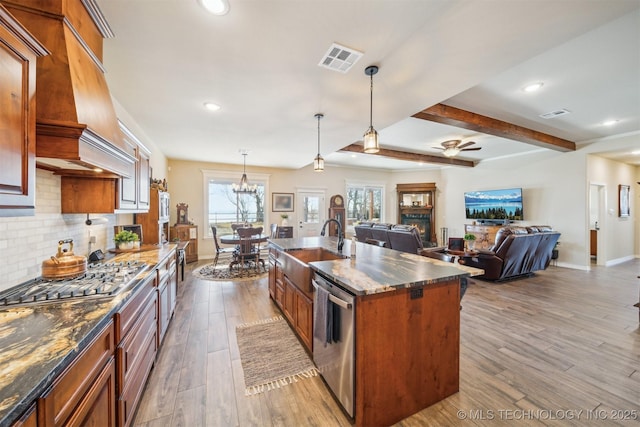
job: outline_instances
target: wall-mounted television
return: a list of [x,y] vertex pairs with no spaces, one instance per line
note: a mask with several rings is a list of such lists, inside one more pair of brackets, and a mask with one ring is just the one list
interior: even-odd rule
[[464,198],[466,217],[468,219],[480,220],[490,222],[518,221],[523,219],[523,209],[522,188],[511,188],[509,189],[488,190],[465,192]]

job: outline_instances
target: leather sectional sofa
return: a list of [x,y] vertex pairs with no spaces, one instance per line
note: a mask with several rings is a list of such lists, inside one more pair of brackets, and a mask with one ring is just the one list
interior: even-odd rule
[[501,281],[531,275],[536,271],[543,270],[549,266],[551,259],[552,251],[560,236],[559,232],[554,231],[548,226],[537,226],[521,227],[510,226],[501,228],[496,234],[495,243],[489,250],[480,250],[477,256],[460,258],[459,262],[465,265],[482,269],[485,271],[484,275],[476,276],[476,278],[494,281]]
[[410,253],[419,254],[423,251],[423,245],[419,230],[414,226],[400,224],[370,223],[359,223],[354,227],[356,236],[358,241],[377,244],[388,248]]

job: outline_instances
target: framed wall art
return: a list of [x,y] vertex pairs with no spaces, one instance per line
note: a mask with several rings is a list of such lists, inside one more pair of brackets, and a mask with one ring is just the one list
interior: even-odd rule
[[630,217],[630,185],[619,185],[619,197],[618,202],[619,208],[619,217]]
[[277,212],[290,212],[294,211],[294,193],[272,193],[272,211]]

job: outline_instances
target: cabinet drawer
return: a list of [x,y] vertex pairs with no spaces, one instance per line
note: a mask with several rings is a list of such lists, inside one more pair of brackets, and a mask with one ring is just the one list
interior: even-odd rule
[[156,275],[154,271],[147,277],[144,284],[140,286],[135,295],[129,299],[125,306],[120,309],[114,316],[115,322],[115,342],[118,343],[122,340],[135,323],[141,312],[144,308],[152,293],[155,294]]
[[12,424],[12,427],[37,427],[37,418],[36,407],[35,402],[19,419]]
[[157,313],[157,297],[155,292],[147,302],[145,308],[128,334],[124,338],[117,349],[119,395],[123,389],[127,386],[131,376],[144,365],[144,356],[149,345],[148,341],[153,340],[153,350],[156,351]]
[[124,427],[129,425],[143,391],[146,380],[154,363],[157,350],[157,298],[154,292],[153,298],[149,301],[146,309],[116,351],[117,359],[118,385],[118,425]]
[[92,342],[82,352],[75,360],[55,381],[51,388],[40,400],[39,404],[42,408],[42,416],[41,425],[58,426],[65,424],[85,395],[92,386],[105,365],[114,353],[114,326],[111,320]]

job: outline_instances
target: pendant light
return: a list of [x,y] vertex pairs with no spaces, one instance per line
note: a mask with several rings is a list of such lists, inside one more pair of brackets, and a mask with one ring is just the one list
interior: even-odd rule
[[365,132],[363,140],[364,144],[364,152],[370,154],[379,152],[379,140],[377,131],[373,128],[372,121],[372,114],[373,92],[373,77],[378,71],[378,66],[371,65],[365,68],[365,74],[370,76],[371,80],[370,87],[370,125],[366,132]]
[[318,148],[317,155],[314,160],[314,171],[319,172],[325,171],[324,170],[324,159],[321,157],[320,152],[320,120],[325,116],[321,113],[317,113],[314,117],[316,117],[318,121]]
[[242,156],[243,154],[244,160],[243,173],[239,184],[232,183],[232,190],[237,194],[255,194],[257,191],[257,184],[249,185],[246,173],[246,157],[249,153],[245,151],[242,151]]

